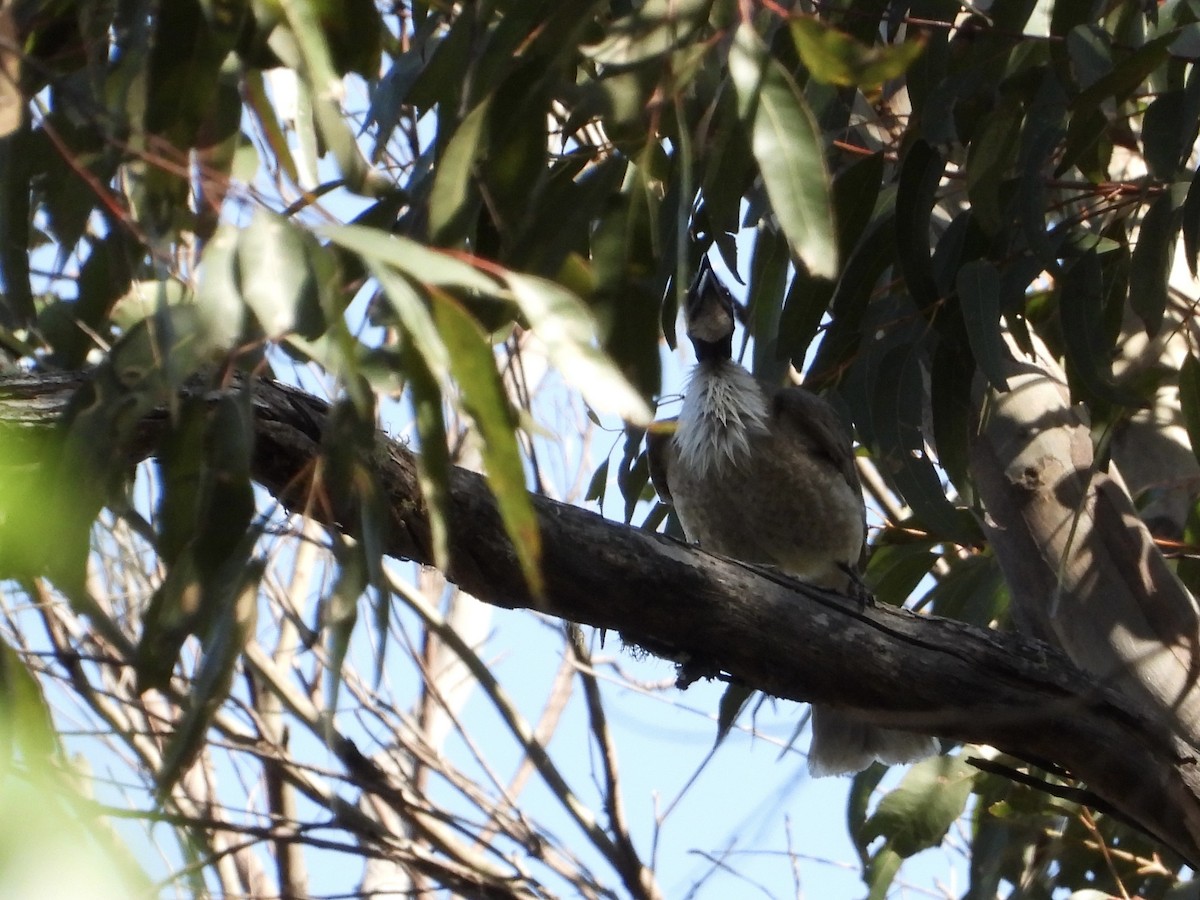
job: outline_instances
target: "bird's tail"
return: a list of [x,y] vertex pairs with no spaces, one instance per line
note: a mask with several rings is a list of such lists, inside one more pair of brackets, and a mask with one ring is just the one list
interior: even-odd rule
[[851,714],[835,709],[812,705],[812,727],[813,735],[808,760],[809,773],[814,777],[857,773],[877,760],[888,765],[910,763],[937,754],[941,748],[936,738],[909,732],[882,728],[865,722]]

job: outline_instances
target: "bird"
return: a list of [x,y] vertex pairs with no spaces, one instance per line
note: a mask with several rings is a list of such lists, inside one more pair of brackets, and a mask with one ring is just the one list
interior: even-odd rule
[[[773,388],[760,381],[732,357],[733,337],[740,308],[704,256],[684,303],[686,331],[695,351],[696,363],[685,386],[682,406],[673,429],[652,430],[647,436],[649,469],[657,493],[674,510],[687,539],[705,549],[745,562],[767,565],[814,586],[860,595],[866,592],[857,573],[866,542],[866,512],[849,434],[836,410],[825,400],[801,386]],[[910,763],[938,753],[936,738],[876,726],[841,710],[814,704],[808,767],[814,777],[856,773],[878,760],[886,764]]]

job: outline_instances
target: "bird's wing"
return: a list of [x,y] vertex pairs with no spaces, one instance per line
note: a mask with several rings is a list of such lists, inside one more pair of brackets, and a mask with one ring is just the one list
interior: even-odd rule
[[776,417],[784,420],[808,447],[813,454],[823,457],[833,464],[855,491],[861,490],[860,482],[855,465],[851,438],[837,412],[829,403],[805,388],[793,386],[779,389],[774,396],[773,409]]
[[650,478],[659,496],[665,504],[672,503],[669,481],[670,460],[674,452],[673,439],[677,420],[673,418],[652,423],[646,434],[647,456]]

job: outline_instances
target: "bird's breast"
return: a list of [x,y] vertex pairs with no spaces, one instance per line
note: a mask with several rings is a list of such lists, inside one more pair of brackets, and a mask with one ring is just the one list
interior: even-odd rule
[[770,564],[801,578],[831,587],[844,587],[846,578],[841,565],[857,563],[864,540],[863,502],[860,494],[828,460],[812,454],[794,441],[784,441],[774,432],[753,435],[748,454],[703,474],[690,469],[676,457],[671,468],[671,489],[677,514],[688,537],[706,549],[746,561]]

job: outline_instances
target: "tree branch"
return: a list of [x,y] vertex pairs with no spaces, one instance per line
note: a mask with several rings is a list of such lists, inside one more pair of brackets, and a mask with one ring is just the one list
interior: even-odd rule
[[[529,609],[621,633],[625,639],[661,653],[684,654],[775,696],[854,709],[875,723],[993,746],[1020,758],[1051,760],[1088,784],[1088,788],[1194,865],[1200,861],[1200,804],[1195,754],[1167,726],[1039,640],[889,608],[862,607],[853,600],[607,520],[585,510],[535,496],[543,544],[544,597],[530,596],[483,477],[457,468],[451,475],[451,580],[494,606]],[[309,504],[313,463],[320,450],[327,409],[322,401],[290,388],[262,381],[253,387],[256,424],[253,477],[289,507],[352,532],[359,517],[338,498]],[[393,513],[387,553],[431,565],[430,533],[411,452],[380,435],[370,465]],[[0,427],[43,427],[52,422],[81,376],[18,376],[0,379]],[[165,413],[144,423],[147,449],[165,420]]]

